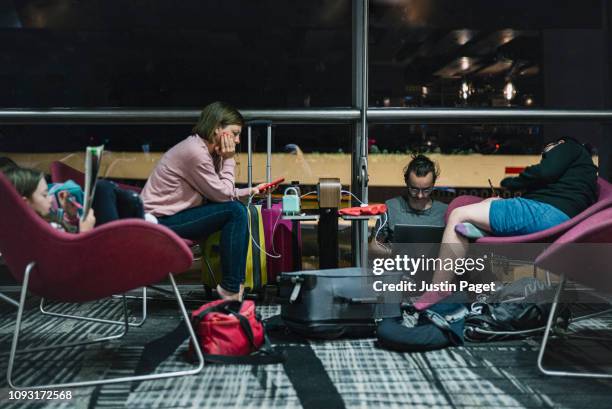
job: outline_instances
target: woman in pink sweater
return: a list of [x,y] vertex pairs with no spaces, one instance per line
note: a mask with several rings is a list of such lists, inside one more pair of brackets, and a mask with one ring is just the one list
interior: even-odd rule
[[249,237],[247,212],[245,206],[236,199],[259,193],[259,187],[239,189],[235,188],[235,145],[240,142],[240,135],[244,120],[240,113],[234,108],[221,102],[214,102],[203,109],[199,120],[192,130],[192,134],[165,153],[149,178],[141,194],[145,210],[158,218],[159,222],[176,232],[179,236],[194,240],[200,240],[217,231],[221,231],[221,253],[223,278],[217,290],[222,299],[240,299],[242,286],[245,277],[246,257]]

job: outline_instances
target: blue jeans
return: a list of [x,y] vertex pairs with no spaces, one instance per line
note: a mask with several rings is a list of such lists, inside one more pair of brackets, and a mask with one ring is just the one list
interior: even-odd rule
[[104,224],[115,220],[127,218],[144,218],[144,211],[142,202],[138,194],[132,191],[123,189],[113,182],[106,180],[97,180],[96,187],[92,206],[96,220],[96,226]]
[[556,226],[570,219],[567,215],[552,205],[528,199],[520,198],[513,198],[511,199],[502,199],[492,201],[490,206],[489,217],[490,226],[493,234],[497,236],[510,236],[523,235],[541,231]]
[[187,209],[170,216],[158,217],[159,223],[166,226],[182,237],[193,240],[201,240],[215,232],[221,231],[221,241],[220,245],[221,253],[222,277],[221,287],[226,290],[235,293],[239,291],[240,284],[245,281],[246,259],[248,247],[248,217],[246,208],[239,200],[219,203],[211,203]]

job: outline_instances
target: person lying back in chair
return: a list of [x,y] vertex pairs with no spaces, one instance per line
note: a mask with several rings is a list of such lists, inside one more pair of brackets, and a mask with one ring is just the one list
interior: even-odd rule
[[[58,229],[70,232],[86,232],[99,225],[122,218],[144,218],[142,203],[137,194],[118,188],[114,183],[103,180],[98,180],[92,207],[86,217],[81,220],[77,215],[77,207],[69,200],[69,196],[66,190],[57,191],[57,198],[49,194],[49,187],[42,172],[31,169],[15,167],[5,170],[4,174],[15,187],[17,191],[34,211]],[[65,210],[66,218],[63,212],[57,212],[58,208]],[[56,216],[61,213],[61,218]]]
[[[457,259],[466,256],[468,245],[468,238],[479,238],[486,234],[498,236],[518,236],[546,230],[562,223],[577,215],[596,202],[597,196],[597,168],[592,161],[591,152],[574,138],[565,137],[544,146],[540,163],[526,168],[522,173],[515,177],[509,177],[500,182],[502,186],[512,191],[523,191],[522,197],[503,199],[498,197],[486,199],[481,202],[454,209],[450,215],[443,236],[441,249],[438,258],[443,259],[448,258]],[[413,304],[417,310],[423,310],[446,297],[449,293],[439,292],[426,292]],[[439,270],[434,273],[433,284],[452,282],[455,274],[447,271]]]

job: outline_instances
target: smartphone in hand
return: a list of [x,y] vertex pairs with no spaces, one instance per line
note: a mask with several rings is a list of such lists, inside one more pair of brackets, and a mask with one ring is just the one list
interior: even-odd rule
[[281,183],[284,182],[285,179],[283,178],[279,178],[269,183],[262,186],[260,186],[259,190],[261,191],[265,191],[271,188],[275,187]]

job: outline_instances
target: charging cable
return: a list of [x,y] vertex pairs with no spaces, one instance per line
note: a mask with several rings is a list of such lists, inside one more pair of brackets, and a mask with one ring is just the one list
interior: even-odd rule
[[374,236],[374,240],[377,245],[382,248],[386,250],[389,249],[383,243],[378,240],[378,236],[381,230],[384,228],[387,223],[389,218],[387,213],[384,213],[384,220],[380,225],[377,230]]
[[[388,215],[386,211],[381,218],[382,222],[379,226],[374,236],[374,240],[377,245],[382,248],[386,250],[387,248],[383,243],[378,240],[378,236],[381,230],[384,228],[388,221]],[[350,195],[358,202],[359,202],[361,207],[368,206],[365,204],[357,197],[351,192],[346,190],[341,190],[341,193],[349,194]]]
[[356,201],[360,203],[361,206],[366,206],[360,199],[351,192],[350,191],[342,190],[341,189],[341,193],[343,193],[351,195]]
[[[253,236],[252,229],[249,222],[249,235],[252,242],[254,246],[258,248],[263,253],[272,258],[280,258],[283,256],[279,254],[271,254],[265,251],[267,250],[261,248]],[[272,244],[272,249],[273,253],[277,253],[274,247],[274,236],[277,225],[279,221],[282,216],[282,211],[278,216],[274,223],[270,239]],[[249,208],[252,203],[252,200],[255,194],[249,196],[247,204],[247,213]]]
[[314,194],[318,192],[316,191],[312,191],[307,193],[306,193],[300,196],[300,198],[302,198],[311,194]]
[[[376,244],[385,249],[387,248],[378,240],[378,236],[380,232],[386,225],[388,221],[388,214],[384,212],[382,219],[383,221],[378,228],[375,234],[374,239]],[[282,258],[282,255],[278,254],[271,254],[262,249],[257,242],[254,237],[252,231],[252,229],[249,225],[249,235],[252,242],[254,246],[258,248],[263,253],[272,258]],[[272,230],[271,238],[270,238],[272,245],[272,252],[277,253],[274,246],[274,237],[277,226],[282,216],[282,211],[281,211],[275,221]],[[341,190],[341,193],[348,194],[354,198],[362,206],[366,206],[362,201],[351,192],[345,190]],[[255,193],[249,196],[247,205],[247,209],[252,203]],[[299,197],[302,198],[311,194],[317,193],[317,191],[312,191],[304,194]]]
[[[249,235],[252,242],[259,250],[268,256],[272,258],[282,258],[282,255],[277,253],[276,249],[275,251],[274,238],[275,232],[279,222],[282,217],[282,211],[281,211],[275,221],[273,226],[270,241],[271,239],[271,249],[274,254],[270,254],[260,247],[256,241],[253,235],[251,226],[249,229]],[[247,208],[252,204],[252,201],[255,194],[249,196]],[[299,196],[302,198],[308,195],[313,194],[318,192],[316,191],[312,191]]]

